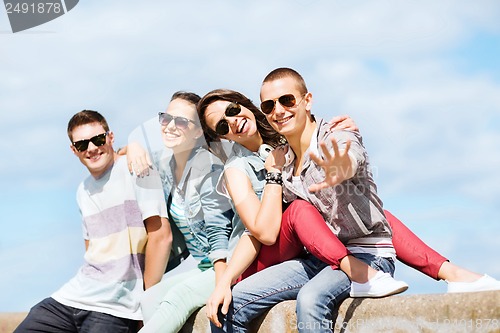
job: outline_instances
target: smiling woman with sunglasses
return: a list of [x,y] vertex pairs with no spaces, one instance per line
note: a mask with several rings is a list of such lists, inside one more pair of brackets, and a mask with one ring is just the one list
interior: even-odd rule
[[[222,162],[208,150],[198,118],[195,106],[201,97],[193,93],[185,92],[175,92],[166,110],[157,114],[163,144],[166,149],[152,153],[151,160],[159,171],[162,179],[170,222],[175,224],[180,232],[191,256],[183,265],[194,259],[198,265],[183,273],[170,272],[161,282],[145,292],[141,305],[144,318],[144,326],[140,332],[178,332],[192,313],[205,304],[208,297],[215,286],[216,276],[222,274],[231,244],[236,244],[239,236],[243,231],[243,227],[233,224],[234,213],[227,198],[216,192],[216,185],[223,168]],[[136,144],[128,144],[127,154],[132,156],[132,164],[136,167],[148,158],[144,149]],[[174,246],[176,242],[174,233]]]

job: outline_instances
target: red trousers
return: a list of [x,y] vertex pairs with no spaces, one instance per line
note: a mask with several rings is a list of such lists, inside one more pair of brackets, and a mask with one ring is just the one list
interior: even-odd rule
[[[265,268],[297,257],[304,251],[304,247],[317,258],[330,265],[335,269],[339,269],[339,261],[350,253],[327,225],[321,215],[313,205],[303,200],[294,200],[287,208],[283,214],[280,232],[275,244],[270,246],[262,245],[259,255],[249,268],[242,274],[241,278],[245,278]],[[441,266],[447,259],[442,256],[427,245],[420,239],[399,220],[388,211],[384,212],[393,232],[393,243],[398,259],[405,264],[435,279]]]

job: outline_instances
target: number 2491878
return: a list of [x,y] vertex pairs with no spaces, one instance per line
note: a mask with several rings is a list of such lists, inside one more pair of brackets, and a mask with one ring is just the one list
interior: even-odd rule
[[15,4],[7,2],[5,5],[6,10],[8,14],[17,13],[24,13],[22,14],[31,13],[45,14],[52,13],[59,14],[63,10],[60,3],[45,2],[35,3],[15,3]]

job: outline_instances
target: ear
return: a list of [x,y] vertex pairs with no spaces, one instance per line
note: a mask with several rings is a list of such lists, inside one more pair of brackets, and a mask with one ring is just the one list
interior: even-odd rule
[[74,146],[72,145],[74,144],[70,144],[70,149],[75,156],[76,154],[77,156],[78,152]]
[[203,129],[202,131],[201,127],[198,127],[196,130],[195,139],[199,139],[202,135],[203,137]]
[[111,144],[115,143],[114,142],[114,133],[111,131],[110,130],[107,136],[109,139]]
[[312,108],[313,99],[312,94],[313,93],[309,92],[305,95],[304,99],[306,104],[305,103],[306,111],[309,112],[310,112]]

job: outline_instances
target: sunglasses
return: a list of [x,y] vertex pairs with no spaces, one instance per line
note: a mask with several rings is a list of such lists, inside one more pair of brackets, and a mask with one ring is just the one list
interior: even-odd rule
[[163,126],[168,126],[169,123],[173,120],[174,120],[175,127],[184,130],[188,128],[190,122],[196,125],[196,123],[192,120],[179,116],[173,116],[167,113],[161,112],[158,113],[159,117],[159,123]]
[[280,97],[273,100],[267,100],[262,102],[261,105],[261,110],[265,115],[270,114],[274,110],[276,105],[276,101],[278,101],[283,107],[287,107],[290,108],[295,106],[301,103],[305,96],[297,103],[296,104],[296,99],[294,95],[292,94],[285,94]]
[[105,144],[106,142],[106,137],[109,133],[110,132],[107,132],[100,134],[90,138],[91,139],[87,139],[76,141],[77,142],[72,142],[72,144],[78,152],[82,152],[87,150],[88,148],[89,143],[92,142],[95,146],[99,147]]
[[229,124],[226,118],[224,117],[232,117],[238,115],[241,111],[241,107],[239,104],[235,103],[231,103],[229,104],[228,104],[225,110],[225,114],[222,119],[221,118],[217,124],[216,123],[215,132],[219,135],[225,135],[229,133]]

